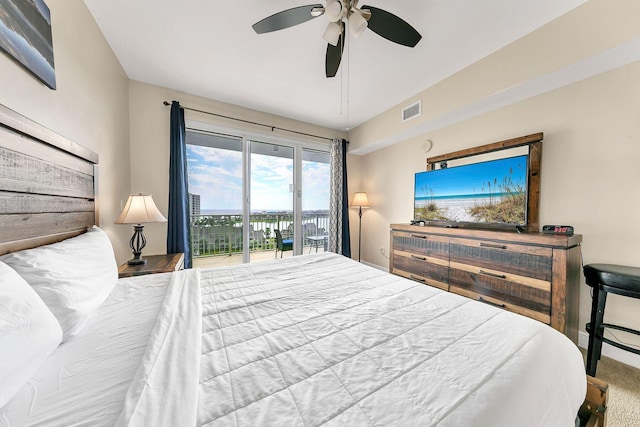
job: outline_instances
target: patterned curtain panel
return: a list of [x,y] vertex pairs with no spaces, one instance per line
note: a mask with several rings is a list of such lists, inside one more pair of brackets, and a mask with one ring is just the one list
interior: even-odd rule
[[331,158],[331,170],[329,218],[329,229],[328,250],[335,253],[341,254],[347,257],[351,257],[348,203],[346,148],[347,141],[336,138],[331,142],[330,156]]
[[177,101],[172,101],[170,117],[170,154],[169,177],[169,196],[167,242],[167,253],[184,253],[184,268],[191,268],[190,223],[190,215],[188,207],[188,183],[186,163],[186,150],[185,129],[184,110]]

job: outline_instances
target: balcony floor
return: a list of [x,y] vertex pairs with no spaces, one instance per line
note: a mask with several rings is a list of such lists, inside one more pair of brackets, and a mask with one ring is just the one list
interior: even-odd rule
[[[242,264],[242,254],[238,253],[238,254],[201,257],[193,258],[193,268],[205,268],[227,266]],[[275,250],[268,250],[266,251],[254,251],[250,253],[251,262],[259,262],[275,259]],[[315,252],[315,248],[307,246],[303,248],[303,253]],[[293,256],[293,251],[284,251],[282,258]],[[324,252],[323,246],[317,247],[317,252]],[[280,258],[280,252],[278,252],[278,258]]]

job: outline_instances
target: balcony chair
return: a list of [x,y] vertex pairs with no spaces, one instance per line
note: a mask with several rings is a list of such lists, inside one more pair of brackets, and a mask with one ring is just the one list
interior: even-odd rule
[[276,251],[275,256],[277,259],[277,254],[279,250],[281,254],[281,259],[284,251],[293,250],[293,240],[283,240],[280,230],[276,229],[275,228],[276,242]]

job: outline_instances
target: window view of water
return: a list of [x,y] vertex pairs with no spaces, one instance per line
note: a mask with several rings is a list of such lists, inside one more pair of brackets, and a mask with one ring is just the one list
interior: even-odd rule
[[[250,166],[248,177],[243,177],[243,143],[241,138],[225,135],[187,132],[187,152],[191,225],[192,253],[194,257],[207,257],[223,255],[241,254],[244,250],[244,235],[248,233],[250,254],[257,251],[275,251],[276,245],[275,230],[280,230],[283,239],[293,239],[295,231],[293,206],[294,188],[301,188],[302,217],[300,227],[303,247],[317,246],[328,231],[329,180],[330,170],[328,153],[302,149],[302,179],[298,186],[294,185],[294,148],[270,143],[250,141]],[[243,222],[243,179],[250,179],[249,188],[251,212],[248,225]]]

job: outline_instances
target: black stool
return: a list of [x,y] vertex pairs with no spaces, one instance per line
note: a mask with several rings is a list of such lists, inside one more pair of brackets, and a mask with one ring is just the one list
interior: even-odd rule
[[607,264],[587,264],[583,269],[587,284],[593,288],[591,320],[586,326],[589,337],[586,371],[588,375],[595,377],[598,359],[600,359],[603,342],[636,354],[640,354],[640,349],[630,347],[603,337],[605,328],[610,328],[634,334],[640,336],[640,331],[616,325],[603,323],[607,292],[640,299],[640,268]]

